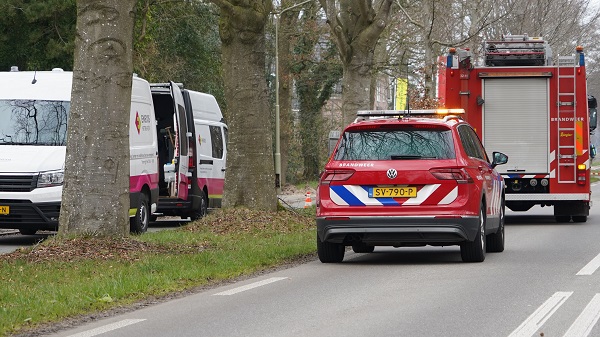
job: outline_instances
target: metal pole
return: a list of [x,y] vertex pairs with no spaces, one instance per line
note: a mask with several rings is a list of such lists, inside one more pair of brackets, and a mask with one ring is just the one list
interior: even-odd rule
[[275,183],[278,195],[281,191],[281,164],[280,141],[280,116],[279,93],[279,67],[278,46],[278,42],[279,20],[282,13],[312,1],[314,0],[307,0],[302,2],[279,11],[280,12],[273,12],[276,20],[275,25],[275,75],[276,79],[275,94],[275,152],[274,156],[275,162]]

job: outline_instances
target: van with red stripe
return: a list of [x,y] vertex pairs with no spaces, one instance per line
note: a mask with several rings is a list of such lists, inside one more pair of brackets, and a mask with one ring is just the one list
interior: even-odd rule
[[356,253],[373,253],[375,246],[442,246],[459,245],[463,261],[480,262],[484,260],[486,251],[499,252],[504,251],[504,181],[495,169],[497,165],[506,163],[508,159],[503,153],[494,152],[491,161],[472,127],[458,116],[463,110],[457,109],[453,111],[441,110],[397,111],[359,111],[357,120],[344,130],[332,155],[321,176],[317,192],[317,247],[321,262],[342,262],[346,246],[351,246]]
[[[64,171],[68,122],[73,74],[57,68],[50,71],[18,71],[15,66],[10,72],[0,72],[0,228],[17,229],[23,234],[34,234],[39,230],[56,230],[58,226]],[[129,123],[130,163],[130,230],[138,234],[147,230],[151,213],[157,209],[159,180],[158,168],[156,123],[149,83],[134,75],[132,83],[131,105]]]
[[159,157],[160,183],[158,207],[155,216],[159,215],[178,216],[194,220],[205,216],[209,208],[221,207],[225,174],[226,155],[227,127],[221,111],[214,96],[212,95],[183,88],[182,84],[177,84],[172,83],[154,83],[150,85],[156,112],[159,145],[158,149]]
[[[133,76],[129,131],[130,155],[130,226],[132,232],[139,233],[146,231],[150,222],[163,214],[195,219],[205,216],[209,207],[220,207],[223,192],[226,150],[227,127],[215,98],[211,95],[183,89],[177,83],[153,84]],[[64,172],[67,132],[73,74],[60,69],[32,72],[15,70],[10,72],[0,72],[0,228],[17,229],[23,234],[33,234],[40,230],[57,230]]]

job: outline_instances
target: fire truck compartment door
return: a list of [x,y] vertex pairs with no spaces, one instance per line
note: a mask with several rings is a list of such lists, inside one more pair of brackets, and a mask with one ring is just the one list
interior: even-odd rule
[[499,172],[510,174],[538,174],[549,173],[549,109],[548,80],[544,78],[497,78],[483,80],[484,103],[483,108],[483,141],[487,150],[504,152],[509,157],[508,164],[498,167]]

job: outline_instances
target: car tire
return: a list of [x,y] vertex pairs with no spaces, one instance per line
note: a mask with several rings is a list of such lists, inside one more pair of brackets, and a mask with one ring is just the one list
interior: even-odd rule
[[571,216],[567,215],[562,215],[558,216],[559,215],[555,216],[555,219],[557,223],[565,223],[570,222],[571,218]]
[[148,198],[145,193],[142,193],[140,198],[141,198],[138,208],[134,217],[130,218],[130,232],[135,234],[139,234],[143,233],[147,231],[150,219],[150,210],[148,206]]
[[466,242],[460,245],[461,257],[464,262],[483,262],[485,259],[486,246],[485,227],[486,222],[485,211],[485,205],[486,204],[482,203],[479,214],[479,227],[476,235],[474,241]]
[[368,245],[364,244],[360,243],[362,244],[358,244],[352,245],[352,250],[356,253],[372,253],[374,250],[375,246]]
[[206,216],[208,212],[208,202],[207,197],[204,191],[200,191],[200,204],[198,208],[198,209],[193,210],[193,211],[190,215],[191,222],[192,221],[197,220],[202,218]]
[[37,233],[38,229],[29,229],[31,228],[24,229],[22,228],[17,230],[23,235],[35,235]]
[[573,222],[581,223],[586,222],[587,222],[587,216],[572,216]]
[[500,214],[499,227],[496,233],[488,235],[486,238],[486,248],[487,252],[503,252],[505,244],[505,210],[504,201],[503,199],[500,210]]
[[344,257],[345,251],[345,246],[342,244],[327,242],[322,242],[317,234],[317,249],[319,260],[323,263],[338,263],[342,262]]

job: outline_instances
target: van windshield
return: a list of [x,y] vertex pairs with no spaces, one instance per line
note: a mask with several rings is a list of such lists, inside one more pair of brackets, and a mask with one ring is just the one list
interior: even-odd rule
[[67,127],[67,122],[70,105],[70,102],[66,101],[24,100],[0,100],[0,145],[5,144],[28,145],[62,146],[66,145]]

